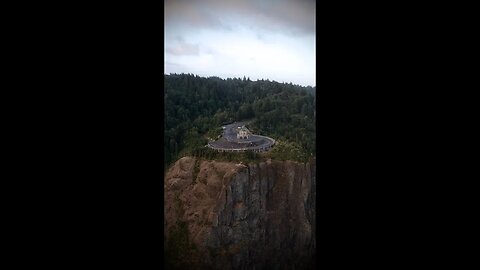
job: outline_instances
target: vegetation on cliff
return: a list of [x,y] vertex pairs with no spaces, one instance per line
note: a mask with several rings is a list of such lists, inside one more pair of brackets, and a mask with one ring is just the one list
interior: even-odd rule
[[200,260],[199,255],[197,251],[197,247],[191,242],[189,235],[187,224],[184,222],[179,221],[176,227],[172,227],[170,232],[169,237],[165,244],[165,265],[167,269],[190,269],[194,266],[199,265]]

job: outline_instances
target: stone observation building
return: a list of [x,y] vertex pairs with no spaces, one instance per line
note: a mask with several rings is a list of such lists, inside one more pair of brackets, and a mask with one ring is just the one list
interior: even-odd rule
[[239,126],[239,130],[237,134],[237,139],[248,139],[250,134],[251,134],[249,130],[244,126],[240,127]]
[[230,124],[223,126],[223,132],[222,137],[215,141],[210,141],[206,146],[217,151],[224,152],[241,152],[245,151],[262,152],[270,150],[275,143],[274,139],[264,136],[260,135],[252,134],[250,130],[245,127],[246,122],[238,122]]

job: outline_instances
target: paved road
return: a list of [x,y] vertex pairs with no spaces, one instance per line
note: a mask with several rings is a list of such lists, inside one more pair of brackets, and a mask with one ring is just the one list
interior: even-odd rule
[[237,133],[238,127],[241,127],[248,124],[250,122],[238,122],[223,126],[225,127],[223,134],[223,136],[227,141],[231,142],[244,143],[250,143],[259,142],[263,139],[257,135],[253,135],[249,136],[249,139],[237,139]]
[[237,141],[237,134],[236,130],[238,127],[242,127],[244,125],[248,124],[248,122],[236,122],[222,127],[226,127],[225,128],[223,132],[223,137],[228,141]]
[[235,123],[224,125],[223,137],[218,140],[214,142],[209,142],[208,146],[214,149],[221,150],[232,150],[234,149],[243,151],[246,150],[265,150],[271,147],[276,141],[268,137],[257,135],[253,135],[249,136],[249,139],[237,139],[237,129],[242,126],[248,124],[248,122],[235,122]]

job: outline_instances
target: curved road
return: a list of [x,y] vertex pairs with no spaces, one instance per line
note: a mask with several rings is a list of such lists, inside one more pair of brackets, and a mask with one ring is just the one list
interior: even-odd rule
[[268,149],[275,144],[275,140],[271,138],[265,136],[257,135],[250,135],[248,139],[237,139],[237,128],[242,126],[248,124],[248,122],[236,122],[224,126],[223,137],[216,141],[208,143],[208,147],[209,147],[215,150],[224,151],[233,151],[237,152],[241,151],[252,150],[258,152],[270,150]]

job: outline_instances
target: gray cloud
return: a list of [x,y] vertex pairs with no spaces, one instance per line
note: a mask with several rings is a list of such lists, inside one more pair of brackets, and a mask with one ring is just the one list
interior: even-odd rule
[[164,63],[171,66],[182,66],[182,65],[175,63],[167,61]]
[[217,53],[213,48],[207,47],[206,46],[205,52],[206,54],[213,55],[217,54]]
[[184,42],[182,38],[178,39],[177,37],[177,42],[173,43],[175,44],[170,45],[166,48],[166,52],[175,55],[198,55],[199,53],[199,45],[197,44],[191,44]]
[[178,26],[186,26],[198,28],[220,29],[231,30],[229,26],[224,24],[215,14],[212,14],[207,1],[173,0],[165,0],[165,22],[166,28],[174,28]]
[[307,0],[248,0],[244,1],[232,0],[206,0],[202,1],[196,0],[165,0],[165,22],[167,27],[175,25],[181,25],[199,28],[209,28],[231,30],[231,25],[239,23],[268,31],[283,32],[290,34],[315,34],[315,1]]

